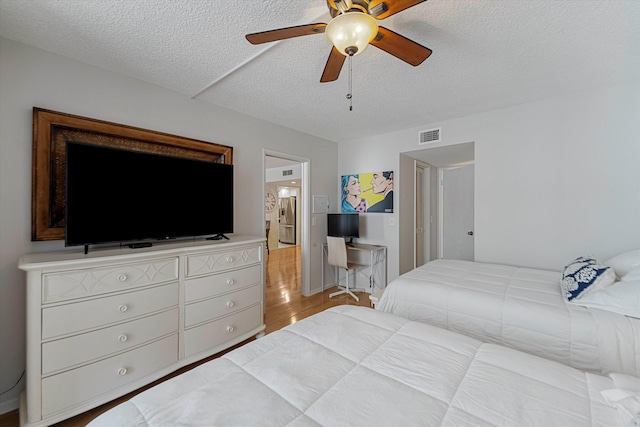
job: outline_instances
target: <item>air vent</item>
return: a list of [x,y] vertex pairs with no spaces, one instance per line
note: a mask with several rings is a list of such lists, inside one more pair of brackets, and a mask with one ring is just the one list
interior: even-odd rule
[[441,140],[441,128],[436,128],[429,130],[421,131],[419,134],[419,145],[438,142],[442,141]]
[[282,176],[288,176],[293,175],[293,170],[291,169],[289,170],[283,170],[282,172]]

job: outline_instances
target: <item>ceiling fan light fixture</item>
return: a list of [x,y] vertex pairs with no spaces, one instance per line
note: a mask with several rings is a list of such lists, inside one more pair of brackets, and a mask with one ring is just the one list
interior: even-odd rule
[[378,32],[378,27],[376,19],[365,13],[356,11],[340,14],[331,20],[325,29],[325,33],[330,41],[339,52],[346,56],[351,56],[360,54],[374,38]]

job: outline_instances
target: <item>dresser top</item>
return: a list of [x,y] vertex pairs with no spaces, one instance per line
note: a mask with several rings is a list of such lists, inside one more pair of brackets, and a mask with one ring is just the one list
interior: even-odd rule
[[202,239],[167,242],[163,241],[153,242],[153,246],[149,247],[133,249],[125,245],[114,247],[98,247],[90,250],[88,254],[84,254],[84,248],[80,246],[61,251],[27,254],[19,258],[18,267],[25,271],[41,269],[51,267],[58,267],[69,264],[75,266],[85,264],[95,265],[99,263],[105,263],[117,261],[125,262],[162,256],[177,256],[189,252],[197,252],[209,250],[218,250],[232,249],[237,246],[263,243],[266,238],[258,236],[228,234],[229,240],[208,240]]

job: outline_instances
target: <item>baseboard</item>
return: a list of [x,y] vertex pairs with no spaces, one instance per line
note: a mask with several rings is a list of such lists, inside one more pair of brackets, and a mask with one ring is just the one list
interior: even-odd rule
[[0,404],[0,415],[19,409],[19,397],[15,397],[5,401],[1,401]]

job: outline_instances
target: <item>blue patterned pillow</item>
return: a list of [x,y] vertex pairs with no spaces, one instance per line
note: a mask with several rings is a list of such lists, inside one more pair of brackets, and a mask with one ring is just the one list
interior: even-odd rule
[[564,300],[569,301],[577,299],[586,294],[609,286],[615,282],[615,272],[611,268],[601,264],[595,259],[591,257],[579,257],[571,262],[564,268],[561,282]]

